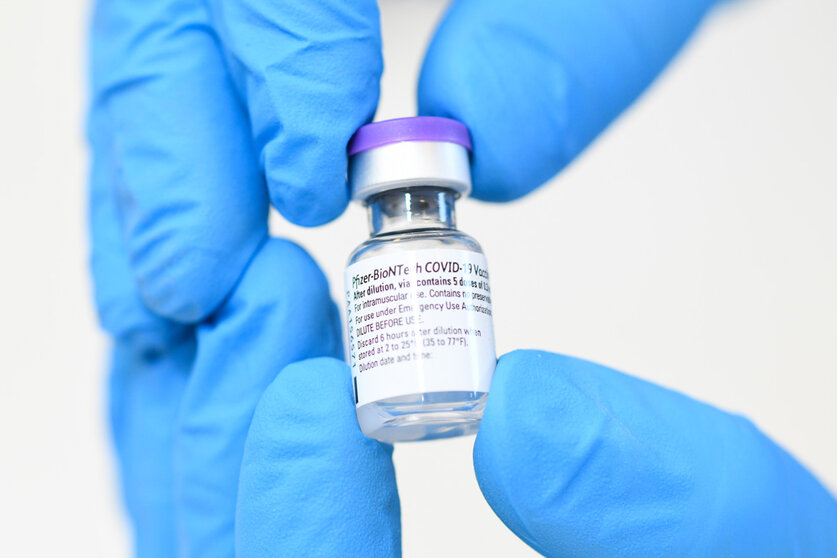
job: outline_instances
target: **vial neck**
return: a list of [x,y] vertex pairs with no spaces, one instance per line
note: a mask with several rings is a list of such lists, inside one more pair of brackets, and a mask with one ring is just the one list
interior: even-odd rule
[[457,196],[453,191],[444,188],[432,186],[419,186],[399,189],[383,192],[369,199],[367,203],[368,217],[371,235],[375,236],[413,231],[440,229],[455,229],[455,200]]

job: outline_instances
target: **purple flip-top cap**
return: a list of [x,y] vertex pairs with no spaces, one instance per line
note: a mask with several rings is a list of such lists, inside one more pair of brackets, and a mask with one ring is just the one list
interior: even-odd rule
[[464,147],[470,151],[472,147],[469,131],[465,125],[458,121],[448,118],[428,116],[415,116],[370,123],[359,128],[349,141],[347,149],[349,156],[390,144],[411,141],[430,141],[455,143]]

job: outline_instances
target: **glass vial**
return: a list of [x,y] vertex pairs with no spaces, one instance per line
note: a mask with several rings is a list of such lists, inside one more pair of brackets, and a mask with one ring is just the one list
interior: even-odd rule
[[457,121],[435,117],[412,117],[374,123],[360,128],[349,143],[349,182],[353,199],[366,205],[371,236],[351,254],[346,271],[348,346],[356,407],[361,429],[366,435],[387,443],[449,437],[475,433],[479,426],[496,361],[489,278],[485,258],[477,241],[456,229],[455,201],[471,191],[469,160],[470,138],[467,128]]

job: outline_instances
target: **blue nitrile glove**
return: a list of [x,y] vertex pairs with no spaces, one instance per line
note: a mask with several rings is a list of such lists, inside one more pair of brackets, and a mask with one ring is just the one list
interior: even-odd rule
[[261,558],[284,556],[391,558],[400,555],[400,511],[391,459],[392,447],[363,436],[357,421],[349,368],[344,362],[326,357],[293,364],[283,370],[265,393],[255,413],[246,445],[241,471],[236,532],[236,556]]
[[473,142],[473,197],[490,201],[517,199],[545,182],[572,161],[605,127],[638,97],[679,49],[715,0],[458,0],[453,2],[430,46],[421,74],[418,94],[419,114],[453,117],[469,125]]
[[726,413],[677,393],[587,361],[539,351],[517,351],[500,358],[473,453],[477,480],[489,504],[512,531],[545,556],[566,558],[625,557],[837,557],[837,502],[803,467],[743,417]]
[[[353,131],[373,115],[381,66],[377,9],[374,1],[293,2],[174,0],[103,0],[96,5],[92,33],[92,102],[89,129],[94,158],[91,181],[92,262],[98,307],[104,328],[115,338],[111,378],[112,425],[127,507],[135,528],[137,554],[142,557],[194,556],[204,558],[234,556],[239,474],[246,436],[259,398],[285,365],[308,357],[342,355],[339,316],[319,268],[299,246],[267,236],[268,198],[291,220],[309,225],[335,217],[346,205],[346,144]],[[398,550],[399,515],[389,448],[371,441],[344,446],[342,473],[353,473],[357,489],[345,491],[330,509],[343,511],[343,525],[352,531],[339,539],[320,534],[321,548],[366,548],[355,555],[391,555]],[[304,486],[312,473],[332,467],[332,454],[298,456],[308,466],[281,470],[292,486]],[[306,493],[297,493],[278,503],[304,525],[318,525],[323,509],[305,509]],[[324,409],[345,386],[325,370],[320,390],[305,403],[315,412]],[[306,431],[311,439],[327,439],[347,423],[327,418]],[[290,532],[285,542],[288,549],[302,546]],[[274,427],[293,430],[292,419]],[[283,555],[280,545],[266,555]]]
[[[347,205],[346,144],[355,130],[371,118],[377,105],[379,76],[382,70],[378,14],[374,0],[326,0],[304,4],[258,0],[100,0],[95,9],[92,31],[92,102],[91,133],[95,156],[114,159],[109,182],[119,215],[132,277],[146,306],[160,316],[192,324],[208,316],[228,296],[266,235],[269,198],[287,219],[305,225],[321,224],[339,215]],[[105,299],[127,285],[107,280],[97,281],[98,298]]]
[[[837,502],[805,469],[743,417],[727,413],[680,394],[587,361],[539,351],[516,351],[500,358],[473,453],[477,480],[488,502],[507,526],[542,555],[564,558],[687,556],[697,558],[831,557],[837,555]],[[347,365],[332,359],[316,359],[290,365],[269,387],[254,416],[244,454],[239,495],[237,547],[242,556],[300,555],[323,556],[364,555],[384,557],[398,537],[398,511],[388,462],[378,456],[383,446],[363,436],[357,425]],[[366,506],[356,511],[344,503],[362,501],[360,494],[367,494]]]
[[[110,179],[130,267],[126,278],[132,278],[145,305],[157,315],[192,324],[208,316],[228,296],[266,234],[266,215],[269,199],[289,221],[309,225],[321,224],[337,216],[347,205],[345,145],[355,129],[373,116],[382,68],[377,8],[374,0],[327,0],[305,4],[260,0],[112,0],[97,2],[93,23],[91,136],[97,156],[115,160]],[[419,86],[419,112],[457,117],[470,126],[474,141],[474,195],[483,199],[509,199],[525,194],[561,169],[642,91],[676,51],[711,4],[710,0],[689,0],[673,3],[662,0],[459,0],[453,3],[429,50]],[[108,280],[97,281],[98,297],[105,303],[127,284]]]
[[[97,281],[119,280],[101,301],[103,322],[116,338],[110,387],[112,427],[119,460],[126,504],[135,529],[136,555],[149,558],[305,555],[297,550],[316,547],[320,556],[392,556],[400,554],[400,516],[390,447],[364,437],[358,426],[345,365],[330,359],[321,367],[280,369],[286,364],[320,354],[340,355],[339,319],[321,272],[300,247],[280,239],[265,240],[231,294],[211,317],[199,326],[183,326],[154,317],[142,307],[137,293],[130,291],[129,267],[122,246],[116,207],[99,173],[109,165],[108,158],[96,158],[93,185],[93,230],[98,242],[93,253]],[[247,477],[239,498],[239,476],[246,437],[257,403],[272,381],[274,386],[263,395],[269,410],[260,414],[250,452],[263,466]],[[277,540],[274,520],[278,513],[291,525]],[[284,444],[273,452],[269,438],[258,436],[265,427]],[[244,527],[238,550],[235,544],[236,524]]]
[[[385,555],[398,552],[397,499],[387,447],[360,438],[351,404],[330,405],[349,394],[334,361],[292,366],[267,389],[249,440],[239,499],[239,475],[245,440],[257,402],[285,364],[311,356],[340,354],[337,316],[318,268],[301,249],[285,241],[267,239],[266,216],[268,199],[291,221],[311,225],[329,221],[346,207],[345,144],[352,132],[373,114],[382,62],[375,1],[327,0],[311,3],[205,0],[101,0],[95,11],[92,49],[93,99],[89,132],[94,152],[91,213],[96,296],[103,324],[116,340],[111,383],[113,426],[128,508],[135,525],[139,556],[233,556],[238,503],[240,555],[273,555],[317,544],[321,555]],[[457,116],[472,127],[475,143],[475,194],[483,199],[508,199],[524,194],[564,165],[648,84],[696,23],[709,2],[509,2],[461,0],[455,3],[431,49],[420,86],[421,112]],[[353,473],[358,490],[336,485],[328,476],[335,471]],[[345,530],[316,529],[341,516]],[[266,550],[262,533],[273,533]]]

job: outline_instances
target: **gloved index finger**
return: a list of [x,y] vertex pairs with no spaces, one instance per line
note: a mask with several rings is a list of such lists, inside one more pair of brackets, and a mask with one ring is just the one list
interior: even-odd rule
[[210,320],[197,328],[197,355],[183,399],[177,437],[176,474],[179,496],[178,507],[184,556],[227,558],[234,555],[234,528],[240,469],[246,436],[257,404],[264,391],[286,365],[309,357],[342,355],[342,344],[338,311],[330,296],[325,277],[304,250],[288,241],[271,239],[260,248],[232,293]]
[[715,0],[516,0],[458,0],[451,5],[428,50],[421,73],[418,92],[419,114],[453,117],[469,125],[473,142],[473,196],[490,202],[517,199],[541,185],[565,167],[648,86],[685,41]]
[[92,27],[91,63],[93,100],[90,118],[106,123],[112,133],[93,150],[113,156],[118,180],[112,181],[123,222],[124,235],[133,278],[146,305],[157,314],[183,322],[195,322],[205,317],[226,297],[267,232],[267,196],[252,147],[247,118],[237,98],[211,28],[203,0],[100,0],[96,6]]
[[354,131],[373,117],[377,105],[382,64],[378,10],[375,0],[323,0],[301,4],[292,0],[266,2],[261,0],[210,0],[214,25],[220,37],[235,83],[246,103],[252,125],[255,144],[266,177],[272,203],[288,220],[301,225],[319,225],[337,217],[347,207],[348,195],[345,177],[347,168],[346,145]]

